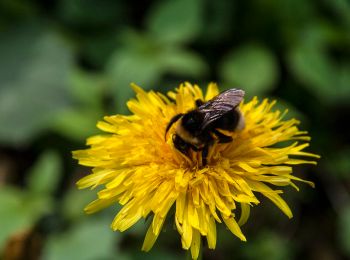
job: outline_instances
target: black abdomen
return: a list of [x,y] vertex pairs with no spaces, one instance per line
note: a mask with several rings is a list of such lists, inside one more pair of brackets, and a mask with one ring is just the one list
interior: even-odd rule
[[231,131],[234,131],[237,126],[239,121],[240,113],[235,110],[232,110],[222,116],[212,123],[212,128],[215,129],[219,129]]

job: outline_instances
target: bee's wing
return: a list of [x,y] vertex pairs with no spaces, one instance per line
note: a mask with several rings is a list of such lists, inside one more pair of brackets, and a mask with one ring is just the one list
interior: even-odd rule
[[205,115],[201,128],[202,130],[228,112],[236,108],[242,100],[244,96],[245,92],[239,89],[230,89],[223,92],[198,108],[199,111]]

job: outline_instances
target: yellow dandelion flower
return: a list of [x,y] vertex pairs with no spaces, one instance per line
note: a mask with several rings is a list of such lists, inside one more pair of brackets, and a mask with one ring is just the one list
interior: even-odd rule
[[[181,237],[183,249],[191,249],[192,258],[198,258],[202,235],[206,238],[208,247],[213,250],[216,245],[216,222],[225,224],[230,231],[242,241],[247,241],[240,228],[248,219],[251,205],[260,203],[255,194],[260,193],[269,199],[291,219],[292,213],[288,205],[280,196],[282,190],[272,188],[290,185],[297,189],[295,181],[305,182],[313,186],[312,182],[306,181],[292,175],[292,166],[298,164],[317,164],[308,158],[318,158],[319,156],[303,151],[307,147],[310,139],[305,131],[300,131],[297,126],[299,122],[295,119],[283,120],[284,113],[272,109],[275,103],[266,99],[260,102],[255,98],[248,102],[239,104],[240,110],[245,120],[245,126],[243,130],[232,133],[233,141],[225,144],[216,143],[210,147],[206,166],[201,166],[201,152],[191,151],[189,156],[185,156],[175,148],[171,138],[164,138],[166,126],[174,115],[187,112],[195,107],[195,101],[199,99],[207,101],[219,94],[217,85],[209,84],[205,97],[198,86],[184,83],[173,92],[168,92],[168,97],[152,91],[146,92],[136,85],[132,86],[137,96],[126,104],[133,115],[119,115],[107,116],[97,124],[98,128],[109,134],[93,136],[87,140],[88,149],[73,152],[74,158],[78,159],[81,165],[93,167],[91,174],[81,179],[77,184],[80,189],[102,185],[103,189],[98,192],[98,198],[86,207],[86,213],[92,213],[119,202],[123,206],[111,224],[113,230],[125,231],[142,218],[152,215],[153,220],[146,234],[142,250],[147,251],[152,248],[161,230],[170,208],[175,208],[174,222]],[[235,213],[238,204],[241,213],[238,219]],[[175,126],[169,130],[169,137],[175,133]],[[275,144],[286,144],[282,149]]]

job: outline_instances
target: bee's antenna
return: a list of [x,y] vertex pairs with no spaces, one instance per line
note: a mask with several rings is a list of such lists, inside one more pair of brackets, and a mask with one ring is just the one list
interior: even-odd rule
[[169,122],[166,128],[164,139],[165,138],[166,141],[166,137],[167,133],[173,124],[180,119],[183,115],[182,113],[175,115]]

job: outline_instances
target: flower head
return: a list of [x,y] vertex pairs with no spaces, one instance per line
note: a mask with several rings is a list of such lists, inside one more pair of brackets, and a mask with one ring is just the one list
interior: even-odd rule
[[[291,219],[292,213],[286,202],[280,196],[280,187],[290,185],[297,189],[296,181],[305,182],[313,186],[312,182],[306,181],[292,175],[292,166],[298,164],[317,164],[307,158],[318,158],[318,156],[304,151],[310,139],[305,131],[300,131],[297,126],[299,122],[295,119],[283,120],[284,114],[277,110],[272,110],[275,103],[266,99],[260,102],[255,98],[248,102],[240,104],[240,110],[245,120],[245,129],[232,133],[233,142],[224,144],[214,143],[209,150],[206,166],[201,166],[201,152],[191,151],[187,157],[174,147],[171,136],[176,132],[174,126],[169,130],[168,138],[164,138],[166,126],[174,115],[187,112],[195,108],[196,99],[207,101],[219,94],[217,85],[209,84],[205,97],[199,87],[185,82],[173,92],[169,92],[168,97],[152,91],[146,92],[139,87],[132,85],[137,97],[126,104],[133,115],[119,115],[107,116],[96,126],[108,134],[93,136],[87,140],[88,149],[74,152],[74,157],[83,165],[93,167],[92,173],[81,179],[77,184],[80,189],[102,185],[103,189],[98,192],[98,198],[86,207],[86,213],[92,213],[111,205],[118,203],[123,206],[114,219],[111,226],[113,230],[123,231],[131,227],[141,218],[145,218],[150,214],[154,217],[148,229],[142,249],[146,251],[150,250],[159,235],[170,208],[175,208],[174,222],[181,237],[183,249],[190,249],[194,260],[198,257],[201,241],[201,236],[205,236],[209,248],[214,249],[216,245],[216,223],[224,223],[231,232],[241,240],[247,240],[239,227],[248,220],[251,205],[260,203],[255,194],[260,193],[269,199]],[[235,212],[240,205],[241,217],[237,218]]]

